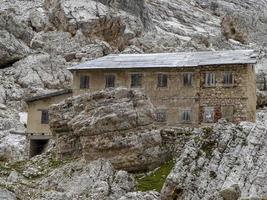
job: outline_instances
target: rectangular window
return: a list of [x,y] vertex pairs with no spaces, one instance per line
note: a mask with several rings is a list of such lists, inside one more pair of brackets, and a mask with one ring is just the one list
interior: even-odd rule
[[223,81],[224,85],[232,85],[233,83],[233,76],[232,72],[224,72],[224,76]]
[[48,110],[42,110],[41,113],[41,124],[48,124],[49,122]]
[[231,122],[233,121],[234,110],[234,106],[230,106],[232,105],[228,106],[222,106],[221,108],[222,118],[223,118]]
[[205,123],[213,123],[214,121],[214,108],[212,107],[205,107],[204,112],[204,114],[203,118]]
[[168,76],[165,74],[158,74],[158,87],[167,87],[168,83]]
[[181,112],[181,121],[185,123],[191,122],[191,114],[192,116],[191,110],[187,109],[183,110]]
[[131,74],[131,87],[141,87],[142,85],[142,74]]
[[90,78],[89,76],[80,76],[80,89],[88,89],[89,88],[89,84]]
[[215,86],[216,84],[216,74],[213,72],[209,72],[205,74],[205,86]]
[[183,75],[183,82],[184,86],[192,86],[192,76],[193,78],[192,73],[186,73],[184,74]]
[[167,116],[166,111],[164,110],[160,110],[156,111],[156,121],[159,122],[166,122]]
[[106,78],[106,88],[115,87],[115,75],[107,75]]

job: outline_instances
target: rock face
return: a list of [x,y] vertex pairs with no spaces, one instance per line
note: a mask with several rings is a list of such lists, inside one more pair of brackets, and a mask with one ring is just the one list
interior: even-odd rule
[[267,106],[267,91],[263,91],[257,90],[257,107],[262,107]]
[[[48,155],[44,155],[38,156],[27,162],[16,163],[16,164],[9,166],[10,165],[1,166],[0,193],[1,199],[13,200],[18,199],[29,200],[33,199],[48,200],[69,200],[78,199],[85,200],[90,199],[94,200],[105,199],[109,200],[126,199],[139,199],[137,197],[156,197],[150,199],[158,199],[159,194],[155,192],[149,193],[141,193],[135,192],[135,181],[133,177],[125,171],[116,171],[108,161],[102,159],[87,163],[83,160],[67,161],[55,161],[52,154]],[[3,188],[5,186],[9,190]]]
[[128,171],[144,170],[155,167],[164,160],[166,150],[162,145],[162,139],[159,131],[153,127],[154,119],[154,108],[147,96],[137,90],[120,88],[116,89],[106,90],[90,94],[86,94],[67,99],[62,103],[53,106],[49,109],[50,117],[50,125],[52,132],[56,138],[56,147],[58,156],[63,157],[72,156],[77,157],[81,156],[87,160],[94,160],[100,158],[106,158],[110,160],[115,168],[124,169]]
[[19,130],[23,132],[25,128],[21,122],[19,121],[20,119],[16,112],[13,110],[11,110],[2,104],[0,102],[0,161],[11,161],[20,160],[24,159],[27,153],[26,148],[26,137],[24,136],[11,134],[9,133],[15,130],[15,129]]
[[230,124],[222,121],[213,128],[205,128],[192,136],[191,140],[185,144],[186,148],[181,153],[177,160],[175,167],[167,178],[162,193],[163,199],[227,199],[238,199],[239,197],[262,198],[266,197],[267,186],[266,143],[267,139],[266,130],[266,120],[260,117],[262,122],[255,124],[247,122],[243,122],[239,125]]

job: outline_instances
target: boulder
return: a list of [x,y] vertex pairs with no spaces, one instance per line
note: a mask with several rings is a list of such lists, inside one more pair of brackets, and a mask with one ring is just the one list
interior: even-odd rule
[[123,88],[109,89],[89,94],[86,94],[70,98],[57,105],[53,105],[49,110],[50,118],[50,127],[53,134],[56,138],[56,147],[58,157],[82,157],[87,160],[94,160],[100,158],[106,158],[110,160],[115,168],[131,171],[145,170],[154,167],[163,162],[167,158],[166,153],[159,130],[155,129],[154,124],[155,120],[154,115],[155,110],[148,97],[140,91]]
[[24,42],[18,40],[11,34],[5,30],[0,30],[0,68],[2,68],[8,66],[24,57],[30,53],[30,50],[27,45],[23,43]]
[[241,192],[239,186],[236,184],[234,184],[227,188],[224,188],[224,189],[220,191],[220,195],[222,196],[224,200],[238,200],[241,195]]

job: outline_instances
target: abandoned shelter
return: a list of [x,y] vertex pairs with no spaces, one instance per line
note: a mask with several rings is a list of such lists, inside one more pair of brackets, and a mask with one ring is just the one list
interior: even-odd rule
[[73,82],[71,90],[66,90],[40,96],[33,97],[26,100],[28,104],[28,122],[27,131],[31,144],[31,156],[40,153],[51,136],[48,123],[49,119],[47,110],[50,105],[59,102],[67,97],[74,96],[84,93],[93,92],[107,88],[120,87],[124,87],[133,88],[141,90],[149,96],[151,101],[156,108],[156,120],[159,125],[164,125],[188,127],[196,127],[217,122],[220,118],[224,118],[232,122],[237,123],[241,121],[255,121],[256,109],[256,85],[254,64],[257,62],[257,56],[253,50],[231,50],[227,51],[214,51],[192,52],[166,53],[144,54],[126,54],[110,55],[80,64],[69,68],[73,75]]

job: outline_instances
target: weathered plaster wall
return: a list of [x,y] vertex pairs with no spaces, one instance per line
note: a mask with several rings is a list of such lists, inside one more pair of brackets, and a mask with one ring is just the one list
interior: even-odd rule
[[43,133],[46,134],[51,134],[49,127],[49,124],[41,124],[41,110],[47,110],[50,105],[58,103],[66,98],[71,96],[71,94],[66,94],[58,96],[57,96],[31,102],[28,103],[28,114],[27,129],[27,133],[32,133],[38,135],[39,133],[39,135]]

